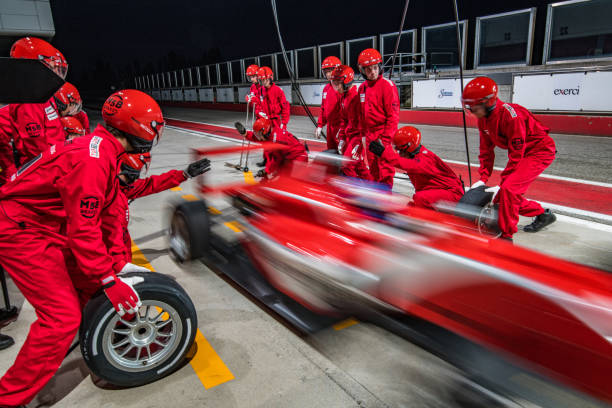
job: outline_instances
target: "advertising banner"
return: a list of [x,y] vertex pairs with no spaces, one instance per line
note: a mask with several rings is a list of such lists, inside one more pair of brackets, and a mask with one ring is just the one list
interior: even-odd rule
[[612,71],[594,71],[590,72],[558,73],[535,75],[515,75],[513,79],[513,102],[534,110],[604,112],[612,112],[612,99],[609,94],[612,89]]
[[217,96],[217,102],[225,102],[234,103],[235,101],[234,95],[234,91],[233,87],[226,87],[222,88],[216,88]]
[[[449,79],[436,79],[414,80],[412,84],[413,97],[412,106],[416,108],[450,108],[461,109],[461,90],[460,79],[451,78]],[[465,86],[474,77],[468,77],[463,79]]]
[[183,101],[183,91],[179,89],[180,90],[172,90],[172,101]]
[[214,97],[213,88],[202,88],[198,89],[199,97],[200,102],[212,102],[214,101]]

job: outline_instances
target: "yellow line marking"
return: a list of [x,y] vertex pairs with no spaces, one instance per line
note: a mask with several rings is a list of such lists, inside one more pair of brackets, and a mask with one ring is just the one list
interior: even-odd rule
[[233,231],[238,233],[242,231],[242,228],[240,224],[236,221],[232,221],[230,222],[225,222],[224,225]]
[[200,331],[199,329],[196,334],[195,341],[197,345],[197,353],[191,361],[191,365],[205,388],[208,389],[224,383],[234,379],[235,377]]
[[221,214],[222,212],[216,208],[211,206],[209,206],[208,209],[210,213],[217,215]]
[[333,325],[334,330],[338,331],[347,328],[356,324],[358,324],[357,320],[353,318],[349,318],[345,320],[340,322]]
[[184,195],[180,197],[188,201],[198,201],[199,199],[199,198],[192,194],[187,194],[189,195]]
[[182,191],[182,188],[179,186],[175,187],[174,187],[169,190],[171,191]]
[[[193,369],[203,385],[207,389],[214,387],[234,379],[235,377],[219,356],[214,349],[203,335],[199,328],[196,333],[195,342],[197,346],[197,352],[190,362]],[[142,253],[136,244],[132,240],[132,261],[133,263],[147,268],[154,272],[155,270]]]
[[242,173],[244,174],[244,179],[247,184],[257,184],[257,181],[255,181],[254,177],[251,171],[250,171]]

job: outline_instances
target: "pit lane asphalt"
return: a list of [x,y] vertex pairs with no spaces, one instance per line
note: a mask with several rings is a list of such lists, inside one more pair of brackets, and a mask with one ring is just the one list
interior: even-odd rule
[[[173,275],[192,297],[198,313],[200,330],[235,378],[230,381],[206,389],[190,365],[185,366],[169,377],[148,386],[125,390],[102,389],[92,382],[77,350],[68,357],[57,375],[30,406],[48,406],[55,400],[58,407],[230,407],[454,407],[450,394],[454,385],[455,370],[444,362],[419,348],[375,326],[363,322],[338,330],[330,328],[311,336],[298,336],[200,262],[180,267],[171,261],[166,252],[167,243],[163,235],[171,202],[181,200],[183,196],[195,194],[195,185],[190,181],[183,184],[181,191],[169,191],[136,200],[130,207],[131,216],[130,229],[133,238],[157,272]],[[610,231],[584,226],[578,228],[572,223],[561,220],[547,230],[535,235],[518,234],[517,242],[578,261],[587,261],[606,267],[601,261],[612,247]],[[190,148],[229,144],[221,141],[182,131],[167,129],[161,142],[153,151],[153,162],[148,174],[157,174],[175,168],[184,168],[190,160]],[[19,320],[1,331],[15,337],[16,345],[4,351],[0,366],[0,373],[8,368],[16,355],[35,316],[31,306],[25,303]],[[225,161],[238,162],[238,155],[213,158],[213,169],[206,177],[213,185],[243,179],[243,174],[224,166]],[[410,186],[401,183],[396,190],[410,193]],[[12,287],[13,298],[20,304],[19,293]],[[214,205],[223,210],[223,202],[215,200]]]

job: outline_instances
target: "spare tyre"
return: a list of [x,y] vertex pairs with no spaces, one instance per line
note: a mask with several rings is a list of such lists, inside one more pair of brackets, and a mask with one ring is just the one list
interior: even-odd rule
[[122,278],[132,280],[142,302],[138,315],[130,320],[119,316],[103,292],[93,296],[84,309],[80,329],[80,346],[83,358],[93,374],[114,385],[124,387],[139,386],[153,382],[169,374],[182,365],[186,355],[193,344],[198,325],[196,311],[191,299],[184,290],[172,277],[154,272],[121,274]]

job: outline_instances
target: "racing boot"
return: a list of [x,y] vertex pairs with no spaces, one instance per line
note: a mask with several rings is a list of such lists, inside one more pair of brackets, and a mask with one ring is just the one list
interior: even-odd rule
[[555,222],[557,217],[549,210],[551,209],[546,209],[545,212],[537,216],[532,223],[528,225],[523,228],[524,231],[534,233],[539,231],[545,227]]
[[0,350],[3,350],[13,345],[14,343],[14,341],[12,337],[2,334],[0,334]]
[[267,158],[265,156],[261,162],[257,162],[256,165],[259,167],[265,167],[267,162]]

